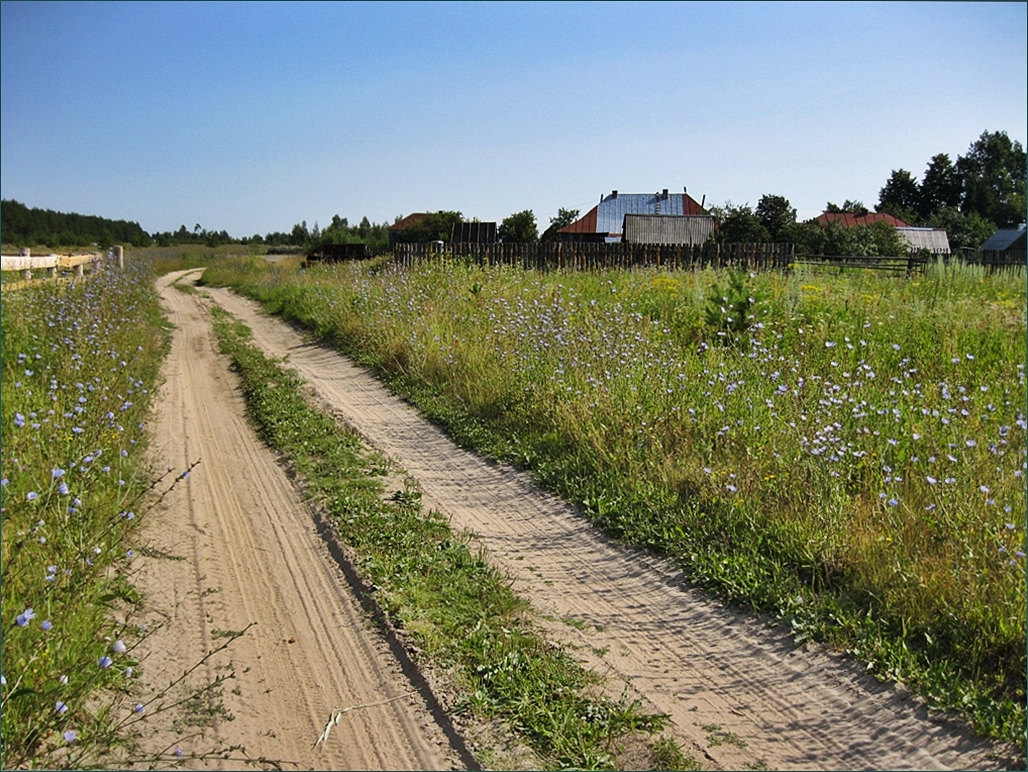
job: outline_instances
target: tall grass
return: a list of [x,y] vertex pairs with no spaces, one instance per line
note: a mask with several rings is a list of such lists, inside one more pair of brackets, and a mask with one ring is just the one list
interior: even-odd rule
[[154,482],[145,468],[146,416],[167,340],[149,269],[131,261],[122,272],[111,269],[69,284],[46,283],[2,296],[2,372],[0,513],[2,517],[2,700],[3,766],[73,766],[98,762],[116,740],[115,727],[143,714],[128,707],[119,715],[113,701],[96,699],[99,693],[130,692],[135,676],[132,649],[140,631],[130,622],[137,595],[125,577],[134,555],[126,546],[143,495]]
[[[208,282],[234,284],[289,318],[298,319],[381,374],[466,443],[527,468],[621,540],[672,556],[695,583],[789,623],[799,639],[816,638],[851,652],[881,677],[906,681],[935,705],[960,710],[980,731],[1022,743],[1025,721],[1025,271],[990,275],[975,267],[938,265],[913,280],[871,274],[764,273],[744,278],[741,297],[715,272],[663,273],[651,271],[543,274],[439,262],[402,272],[387,263],[328,266],[302,271],[274,269],[254,261],[223,264],[208,271]],[[726,321],[743,308],[745,325]]]

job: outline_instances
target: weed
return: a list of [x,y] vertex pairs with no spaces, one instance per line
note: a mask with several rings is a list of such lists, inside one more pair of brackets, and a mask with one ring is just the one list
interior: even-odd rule
[[659,770],[698,770],[702,767],[695,759],[685,754],[679,744],[670,737],[662,737],[654,741],[651,747],[651,753],[653,760],[653,768]]

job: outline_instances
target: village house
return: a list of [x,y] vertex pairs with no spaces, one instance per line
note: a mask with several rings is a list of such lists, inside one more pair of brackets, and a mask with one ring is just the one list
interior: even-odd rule
[[948,255],[950,250],[946,229],[912,226],[890,214],[865,210],[859,213],[841,212],[826,212],[817,217],[816,221],[822,224],[834,222],[846,227],[854,227],[868,225],[878,222],[885,222],[895,228],[899,236],[913,252],[927,250],[933,254]]
[[[670,216],[708,219],[712,231],[714,218],[686,192],[680,194],[664,191],[646,194],[624,194],[614,190],[608,196],[601,195],[599,203],[577,221],[557,231],[557,240],[608,243],[622,241],[625,233],[626,216],[643,215],[662,218]],[[666,238],[678,233],[686,234],[691,238],[703,228],[696,222],[686,224],[680,221],[673,225],[670,220],[640,220],[631,222],[634,237],[657,237],[662,229]],[[647,243],[697,243],[664,241]]]

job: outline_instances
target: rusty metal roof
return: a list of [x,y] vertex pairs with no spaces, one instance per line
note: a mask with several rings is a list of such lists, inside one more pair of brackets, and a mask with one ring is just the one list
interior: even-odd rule
[[558,233],[605,233],[611,241],[620,238],[625,215],[704,215],[709,214],[687,193],[669,193],[665,190],[661,192],[646,194],[629,194],[614,192],[602,198],[599,204],[575,222],[559,230]]
[[418,224],[428,217],[428,213],[420,212],[418,213],[412,213],[404,217],[389,227],[388,230],[395,231],[404,229]]
[[883,220],[895,228],[910,227],[907,223],[887,213],[869,212],[862,214],[835,212],[826,212],[816,218],[817,222],[824,224],[831,222],[836,222],[846,227],[854,227],[872,224]]

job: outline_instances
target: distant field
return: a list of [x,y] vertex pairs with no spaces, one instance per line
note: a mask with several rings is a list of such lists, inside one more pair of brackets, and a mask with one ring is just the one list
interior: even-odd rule
[[465,443],[527,468],[619,539],[672,556],[694,582],[790,623],[798,639],[819,638],[858,657],[882,677],[906,681],[935,704],[957,707],[984,732],[1016,740],[1023,735],[1025,651],[1025,271],[988,275],[973,267],[934,267],[918,278],[805,273],[744,275],[734,288],[726,274],[634,272],[539,273],[432,262],[402,273],[386,262],[325,266],[299,271],[255,261],[228,261],[207,270],[207,282],[233,284],[287,317],[298,319],[375,369]]

